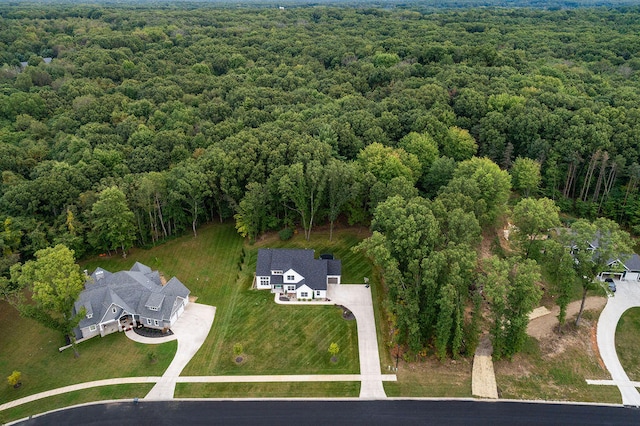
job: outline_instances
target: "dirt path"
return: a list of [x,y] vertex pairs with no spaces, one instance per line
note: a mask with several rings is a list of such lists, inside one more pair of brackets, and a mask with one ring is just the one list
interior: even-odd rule
[[[530,321],[526,332],[531,336],[539,340],[540,340],[553,334],[553,330],[558,324],[557,316],[559,312],[559,306],[554,306],[548,314],[536,318]],[[587,298],[585,302],[585,306],[584,310],[598,310],[603,308],[607,302],[607,298],[603,297],[593,296]],[[579,300],[570,303],[567,307],[567,312],[566,317],[568,321],[577,315],[579,310],[581,301]]]

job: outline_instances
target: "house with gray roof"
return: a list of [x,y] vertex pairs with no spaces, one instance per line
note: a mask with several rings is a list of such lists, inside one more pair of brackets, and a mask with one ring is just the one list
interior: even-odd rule
[[640,256],[634,252],[625,262],[619,259],[613,259],[608,262],[608,270],[599,274],[599,278],[603,280],[607,278],[616,278],[622,281],[640,281]]
[[334,259],[329,255],[323,255],[320,259],[315,258],[314,250],[302,249],[259,249],[256,268],[255,285],[256,289],[269,289],[272,293],[295,294],[298,299],[327,299],[327,285],[332,284],[341,284],[341,261]]
[[170,328],[183,312],[188,302],[190,292],[175,276],[163,285],[158,271],[153,271],[146,265],[136,262],[130,270],[113,273],[98,267],[86,281],[85,288],[80,294],[74,306],[74,316],[84,310],[84,316],[75,331],[77,339],[92,337],[98,335],[104,336],[117,331],[122,331],[127,327],[140,325],[151,328],[160,329]]

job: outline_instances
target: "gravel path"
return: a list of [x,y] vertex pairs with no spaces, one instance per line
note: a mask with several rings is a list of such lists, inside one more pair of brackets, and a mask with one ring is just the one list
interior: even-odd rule
[[487,334],[481,340],[477,348],[474,356],[472,374],[472,395],[482,398],[498,399],[498,393],[492,359],[492,352],[493,350],[490,338]]

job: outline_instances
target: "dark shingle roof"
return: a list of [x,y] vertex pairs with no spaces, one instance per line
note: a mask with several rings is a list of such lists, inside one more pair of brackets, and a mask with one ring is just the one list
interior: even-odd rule
[[640,272],[640,257],[639,255],[634,253],[629,260],[628,259],[625,263],[626,268],[630,271],[636,272]]
[[[76,314],[84,307],[87,313],[93,313],[92,318],[83,317],[79,324],[80,328],[99,323],[109,308],[115,304],[131,314],[135,314],[154,319],[169,320],[176,304],[176,297],[187,298],[190,292],[175,276],[163,287],[158,271],[153,271],[147,266],[137,262],[130,270],[113,273],[100,268],[96,269],[89,280],[85,284],[85,288],[74,305]],[[159,309],[155,311],[148,308],[149,307]]]
[[256,270],[256,276],[271,276],[271,284],[281,284],[283,279],[281,275],[272,275],[270,271],[277,270],[285,272],[290,268],[305,278],[297,284],[297,287],[305,285],[314,290],[327,290],[327,275],[341,275],[341,260],[314,259],[314,250],[302,249],[275,249],[267,248],[265,249],[259,249]]

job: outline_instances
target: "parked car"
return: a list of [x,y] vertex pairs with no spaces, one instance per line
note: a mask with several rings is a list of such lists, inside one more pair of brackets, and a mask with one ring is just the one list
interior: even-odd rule
[[616,285],[613,279],[611,278],[606,278],[605,281],[607,283],[609,291],[614,292],[617,290]]

